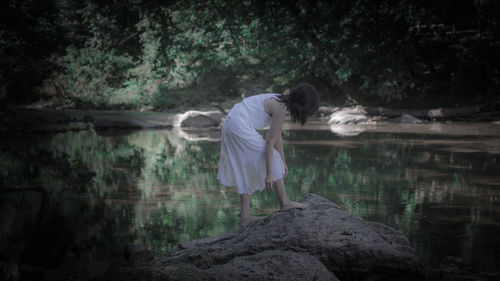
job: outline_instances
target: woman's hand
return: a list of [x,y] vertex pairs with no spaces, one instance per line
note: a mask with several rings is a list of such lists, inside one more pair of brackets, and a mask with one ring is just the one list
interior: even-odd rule
[[286,177],[288,174],[288,168],[285,162],[284,161],[283,165],[284,163],[285,173],[283,177]]
[[273,182],[273,175],[271,173],[268,173],[267,172],[265,181],[266,189],[272,190]]

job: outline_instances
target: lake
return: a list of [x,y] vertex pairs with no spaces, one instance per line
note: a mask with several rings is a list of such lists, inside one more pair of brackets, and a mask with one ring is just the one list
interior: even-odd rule
[[[13,188],[37,187],[37,190],[0,194],[0,260],[13,259],[22,263],[50,268],[65,262],[86,258],[98,259],[119,258],[124,245],[133,243],[163,254],[182,241],[221,234],[238,228],[239,196],[234,188],[220,186],[216,179],[220,141],[219,130],[186,131],[170,130],[115,131],[99,134],[93,130],[45,135],[11,136],[0,141],[0,178],[3,185]],[[317,118],[304,127],[286,123],[283,132],[284,144],[289,173],[284,185],[290,198],[298,201],[305,193],[312,192],[326,197],[342,207],[367,220],[385,223],[405,233],[425,264],[440,264],[446,256],[459,257],[479,270],[496,271],[500,266],[500,126],[488,123],[468,123],[386,124],[366,126],[329,126]],[[268,215],[280,209],[273,191],[263,191],[252,196],[252,214]]]

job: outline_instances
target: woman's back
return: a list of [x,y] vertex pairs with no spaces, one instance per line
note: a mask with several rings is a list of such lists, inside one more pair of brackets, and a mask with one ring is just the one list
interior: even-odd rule
[[233,107],[228,114],[228,117],[233,118],[238,118],[244,124],[251,128],[261,129],[269,125],[271,120],[271,116],[265,111],[264,106],[264,101],[269,98],[278,96],[280,94],[272,93],[268,93],[264,94],[261,94],[248,97],[244,99]]

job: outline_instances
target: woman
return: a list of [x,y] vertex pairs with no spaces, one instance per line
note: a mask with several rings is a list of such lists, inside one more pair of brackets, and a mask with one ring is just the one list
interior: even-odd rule
[[[304,125],[308,118],[318,110],[319,104],[319,98],[315,89],[309,83],[300,83],[287,95],[283,95],[271,93],[252,96],[244,99],[230,110],[221,128],[221,151],[219,163],[218,179],[223,186],[236,186],[241,199],[240,226],[244,226],[260,217],[250,216],[250,197],[255,190],[274,189],[279,200],[281,211],[293,208],[303,209],[307,205],[289,200],[284,189],[283,178],[287,176],[288,170],[283,151],[283,145],[281,133],[283,122],[287,114],[290,113],[291,119]],[[266,140],[256,131],[265,128],[270,122],[270,128]]]

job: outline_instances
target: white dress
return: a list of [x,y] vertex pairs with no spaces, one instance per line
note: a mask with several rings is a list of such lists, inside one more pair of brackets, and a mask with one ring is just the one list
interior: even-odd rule
[[[251,194],[257,190],[262,191],[265,187],[266,166],[265,153],[265,140],[256,129],[262,129],[270,124],[271,120],[271,116],[265,111],[263,102],[267,99],[278,96],[279,94],[270,93],[257,95],[243,99],[241,103],[234,105],[225,119],[221,129],[221,145],[218,174],[217,178],[222,185],[227,186],[235,186],[240,194]],[[273,180],[276,181],[283,177],[285,172],[284,164],[278,151],[274,148],[272,166]]]

